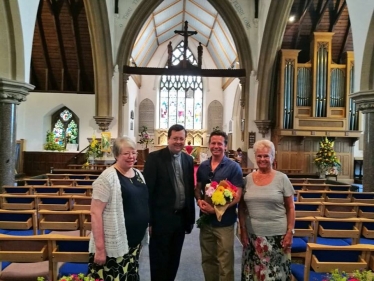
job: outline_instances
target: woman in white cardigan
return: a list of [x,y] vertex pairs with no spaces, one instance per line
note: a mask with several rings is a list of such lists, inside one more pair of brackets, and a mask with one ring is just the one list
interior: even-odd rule
[[139,257],[142,245],[142,242],[147,235],[147,228],[149,220],[148,197],[148,190],[141,172],[133,167],[137,156],[136,145],[134,141],[127,137],[122,137],[115,140],[112,150],[116,163],[104,171],[93,184],[93,189],[91,207],[91,212],[92,230],[89,249],[90,255],[88,267],[92,277],[96,279],[126,281],[139,280],[139,276],[138,272],[139,266]]

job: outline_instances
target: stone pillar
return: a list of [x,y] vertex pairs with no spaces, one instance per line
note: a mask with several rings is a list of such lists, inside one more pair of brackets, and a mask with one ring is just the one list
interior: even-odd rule
[[374,185],[373,187],[374,179],[374,145],[373,147],[374,139],[374,90],[367,91],[361,91],[350,95],[356,104],[358,108],[364,115],[365,125],[364,129],[363,164],[363,191],[374,191]]
[[16,160],[15,156],[16,140],[16,107],[20,102],[25,101],[29,91],[34,89],[33,85],[23,82],[16,81],[3,78],[0,78],[0,192],[2,192],[2,185],[13,185],[15,178],[15,166]]

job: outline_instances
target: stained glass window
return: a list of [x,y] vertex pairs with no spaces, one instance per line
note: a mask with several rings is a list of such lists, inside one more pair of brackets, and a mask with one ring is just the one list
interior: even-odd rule
[[[165,75],[161,77],[160,86],[160,127],[165,129],[176,123],[183,125],[187,129],[202,129],[202,115],[203,101],[202,97],[203,89],[203,85],[202,78],[199,76]],[[183,49],[184,43],[182,40],[173,51],[172,58],[172,65],[178,65],[183,59]],[[193,65],[197,65],[197,62],[191,51],[187,48],[187,58]]]
[[74,144],[78,143],[79,130],[78,126],[79,122],[79,118],[71,110],[65,107],[55,112],[52,116],[52,131],[54,135],[55,142],[60,145],[65,146],[69,143]]

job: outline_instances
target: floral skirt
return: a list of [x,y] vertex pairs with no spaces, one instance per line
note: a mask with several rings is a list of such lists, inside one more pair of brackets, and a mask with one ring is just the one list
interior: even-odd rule
[[88,272],[94,279],[101,279],[105,281],[139,281],[139,259],[141,248],[141,243],[135,247],[130,247],[128,253],[121,257],[116,258],[112,257],[107,257],[105,265],[100,266],[94,263],[94,254],[92,253],[89,254]]
[[291,269],[290,271],[291,261],[290,252],[287,253],[283,250],[282,245],[283,235],[261,237],[250,233],[249,238],[249,246],[243,249],[242,264],[242,274],[241,281],[287,281],[291,280]]

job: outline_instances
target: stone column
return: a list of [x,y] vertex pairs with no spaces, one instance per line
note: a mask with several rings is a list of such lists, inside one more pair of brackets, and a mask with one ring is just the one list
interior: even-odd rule
[[364,131],[364,137],[363,156],[364,154],[363,163],[363,191],[374,191],[374,185],[373,187],[374,179],[374,144],[373,146],[374,140],[374,90],[370,90],[368,91],[361,91],[350,95],[356,104],[358,108],[364,115],[365,124]]
[[15,178],[15,166],[16,160],[15,156],[16,140],[16,107],[20,102],[25,101],[29,91],[34,89],[33,85],[23,82],[16,81],[3,78],[0,78],[0,192],[2,192],[2,185],[13,185]]

